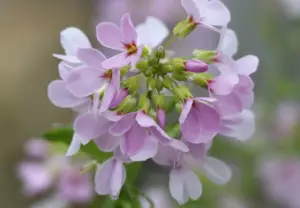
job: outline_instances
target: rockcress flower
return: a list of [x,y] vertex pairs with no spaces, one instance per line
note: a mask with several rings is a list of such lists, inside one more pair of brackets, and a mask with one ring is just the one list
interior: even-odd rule
[[[81,111],[74,121],[74,135],[66,155],[74,155],[79,151],[81,146],[93,141],[101,151],[114,154],[111,158],[99,165],[95,176],[96,192],[101,195],[110,195],[113,199],[117,199],[126,178],[126,163],[141,162],[152,158],[159,164],[171,166],[170,183],[171,195],[181,204],[185,203],[189,198],[196,200],[201,196],[202,186],[196,174],[191,171],[191,166],[197,166],[202,168],[208,177],[218,184],[225,184],[229,179],[231,174],[229,168],[223,163],[206,155],[208,148],[214,141],[214,137],[219,134],[243,141],[249,139],[255,131],[254,116],[250,109],[254,100],[254,84],[250,76],[258,67],[258,57],[249,55],[235,61],[232,57],[237,51],[238,42],[235,33],[231,30],[227,29],[227,25],[230,20],[230,12],[220,0],[182,0],[183,5],[187,12],[189,17],[176,25],[173,31],[174,35],[165,45],[160,45],[169,33],[165,25],[159,20],[153,17],[148,17],[144,23],[134,27],[129,14],[122,16],[120,28],[112,23],[104,22],[97,26],[97,38],[102,45],[123,52],[107,59],[99,50],[90,47],[76,48],[76,57],[79,61],[75,67],[73,62],[70,70],[62,76],[61,89],[54,90],[51,83],[49,87],[49,97],[56,106],[73,108],[87,101],[89,106]],[[219,31],[221,35],[218,47],[214,51],[195,50],[192,56],[185,57],[166,57],[166,51],[171,43],[178,37],[186,37],[198,24],[216,30],[213,26],[223,27]],[[201,97],[195,97],[189,88],[189,80],[207,92]],[[178,115],[179,111],[178,121],[171,123],[168,118],[169,114]],[[210,71],[211,66],[217,68],[219,74],[215,74]]]

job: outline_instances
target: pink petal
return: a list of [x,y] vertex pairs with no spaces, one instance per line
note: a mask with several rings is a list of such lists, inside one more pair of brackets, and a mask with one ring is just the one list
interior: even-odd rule
[[119,27],[113,23],[105,22],[98,24],[96,28],[97,34],[97,38],[100,43],[104,46],[112,49],[119,50],[123,50],[123,45],[122,43],[123,39],[121,31]]
[[148,135],[147,129],[139,126],[136,122],[129,130],[125,133],[124,138],[121,143],[121,150],[123,153],[128,155],[131,156],[138,153],[140,151],[144,144]]
[[237,74],[235,74],[231,73],[231,74],[222,75],[222,73],[220,76],[216,77],[209,81],[209,87],[212,91],[214,93],[218,95],[225,95],[229,94],[233,91],[234,87],[238,82],[238,78]]
[[127,65],[131,62],[129,58],[129,56],[128,58],[125,52],[123,52],[121,53],[109,58],[103,62],[102,63],[102,67],[106,69],[117,68],[119,68]]
[[157,152],[158,148],[158,143],[156,139],[149,135],[146,139],[144,144],[140,150],[140,151],[135,154],[129,157],[133,161],[146,161],[146,160],[155,156]]
[[206,11],[203,22],[206,24],[210,25],[219,26],[224,26],[228,24],[230,22],[231,18],[230,12],[228,9],[221,1],[217,0],[211,0],[213,1],[209,1],[207,5]]
[[187,145],[181,141],[174,139],[172,139],[172,140],[168,145],[176,150],[178,150],[184,152],[189,152],[189,149]]
[[121,19],[121,28],[124,39],[123,39],[125,43],[132,43],[132,42],[136,43],[137,39],[137,33],[134,26],[133,25],[130,15],[128,13],[124,15],[123,16]]
[[48,87],[48,96],[51,102],[55,105],[59,107],[66,108],[72,108],[77,106],[85,102],[87,100],[84,98],[80,98],[76,97],[67,89],[66,84],[63,80],[56,80],[52,82],[51,82]]
[[135,119],[136,113],[129,113],[125,115],[110,128],[110,133],[115,136],[121,136],[125,134],[132,126],[133,125],[136,123]]
[[92,68],[86,67],[82,67],[70,73],[66,81],[68,89],[76,96],[79,97],[85,97],[91,95],[102,87],[105,81],[101,76],[102,75],[100,71]]
[[160,165],[171,166],[173,165],[173,161],[177,158],[178,153],[173,147],[169,146],[163,146],[159,144],[157,154],[153,157],[153,161],[158,164]]
[[221,39],[218,47],[219,49],[220,50],[228,56],[230,57],[234,56],[237,52],[238,48],[238,41],[236,33],[233,30],[229,29],[224,29],[221,35]]
[[114,168],[113,170],[110,181],[111,193],[111,195],[113,199],[117,199],[121,190],[121,189],[125,182],[126,178],[126,171],[124,166],[123,163],[116,159],[115,160]]
[[107,59],[106,58],[104,54],[97,50],[93,48],[87,48],[83,49],[79,49],[77,55],[78,59],[82,62],[88,65],[89,67],[97,69],[101,69],[102,67],[102,62]]
[[235,115],[236,114],[240,113],[243,109],[243,104],[239,96],[235,93],[231,93],[231,94],[224,96],[216,96],[218,99],[217,105],[219,113],[223,116]]
[[243,75],[240,75],[239,77],[239,81],[235,87],[235,91],[240,94],[248,94],[252,92],[254,88],[254,83],[252,79],[251,78],[251,77]]
[[192,156],[194,158],[198,160],[203,160],[205,156],[207,151],[206,150],[206,144],[195,144],[187,142],[186,143],[190,151],[190,153]]
[[98,147],[104,152],[111,152],[115,150],[119,145],[122,137],[117,137],[112,135],[108,133],[107,133],[95,139],[95,142]]
[[179,120],[180,124],[184,123],[188,115],[189,114],[193,104],[193,99],[187,99],[184,104],[182,110],[181,114],[179,118]]
[[231,178],[232,174],[231,169],[223,162],[215,158],[211,157],[207,157],[203,165],[203,168],[206,175],[210,180],[217,184],[222,185],[226,184]]
[[187,202],[188,200],[188,196],[184,189],[184,183],[183,178],[182,178],[180,169],[172,169],[171,173],[170,171],[169,182],[169,187],[171,195],[177,202],[181,205]]
[[182,169],[181,172],[181,176],[184,184],[184,188],[188,195],[188,197],[192,199],[193,200],[197,200],[202,194],[202,185],[199,179],[195,173],[188,169]]
[[193,17],[193,18],[196,22],[200,20],[200,12],[195,2],[195,0],[181,0],[181,3],[188,15],[188,16]]
[[160,108],[158,108],[156,113],[157,121],[157,122],[161,128],[164,128],[166,120],[166,113],[164,109]]
[[95,115],[91,113],[87,113],[81,115],[77,117],[74,123],[74,129],[76,133],[77,134],[84,140],[88,140],[93,139],[107,133],[108,129],[111,124],[108,120],[103,117],[98,117]]
[[239,97],[242,103],[243,108],[247,109],[251,108],[254,102],[254,92],[251,92],[247,94],[239,94]]
[[149,116],[144,113],[143,111],[139,111],[136,116],[136,120],[138,124],[142,127],[150,127],[155,125],[156,124],[154,120]]
[[248,76],[255,72],[257,70],[259,63],[259,58],[253,55],[247,55],[237,60],[236,63],[235,63],[238,70],[238,73],[242,75],[248,75]]
[[166,132],[157,124],[155,125],[154,126],[150,128],[150,130],[153,135],[154,136],[163,144],[168,144],[172,141],[172,137],[171,139]]
[[95,188],[96,192],[100,195],[106,195],[111,193],[111,183],[112,175],[114,170],[115,160],[114,158],[110,158],[100,165],[99,166],[97,169],[95,176]]

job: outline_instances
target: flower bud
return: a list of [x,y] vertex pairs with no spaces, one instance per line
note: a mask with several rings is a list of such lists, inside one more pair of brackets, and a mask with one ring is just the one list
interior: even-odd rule
[[165,94],[153,94],[152,97],[155,105],[159,108],[164,108],[166,100],[166,98]]
[[130,65],[126,65],[128,66],[121,67],[120,70],[120,75],[122,76],[126,75],[129,71],[131,67]]
[[122,88],[119,90],[120,91],[116,93],[110,105],[110,108],[116,108],[128,95],[128,90],[126,88]]
[[129,92],[133,94],[137,92],[139,90],[140,86],[140,84],[139,80],[137,76],[132,76],[134,77],[130,77],[123,81],[122,83],[124,87],[128,89]]
[[163,86],[168,89],[171,90],[172,90],[173,86],[173,82],[171,77],[167,76],[165,76],[163,81],[162,82]]
[[160,108],[158,108],[156,112],[157,123],[158,123],[161,128],[164,128],[166,119],[166,114],[164,109]]
[[184,71],[180,72],[175,71],[172,73],[172,77],[176,80],[181,81],[187,81],[189,77],[189,73],[188,73]]
[[140,70],[140,71],[144,71],[148,68],[148,64],[149,65],[147,60],[141,60],[136,63],[136,68]]
[[196,59],[200,60],[208,64],[212,64],[216,62],[217,58],[217,51],[201,50],[194,50],[193,55]]
[[150,101],[147,96],[148,95],[143,94],[145,95],[141,95],[139,101],[138,108],[143,110],[143,111],[147,113],[150,108]]
[[151,77],[153,74],[152,70],[153,72],[153,68],[152,67],[148,67],[148,69],[144,71],[144,75],[147,77]]
[[184,63],[184,65],[185,69],[190,72],[199,73],[207,72],[208,70],[208,66],[205,62],[196,60],[189,60]]
[[169,73],[173,71],[173,66],[171,64],[165,63],[167,64],[163,64],[162,67],[162,71],[164,74]]
[[120,103],[121,104],[117,107],[116,111],[121,113],[123,114],[128,113],[134,110],[135,110],[137,101],[133,96],[129,95]]
[[193,97],[192,96],[192,95],[188,88],[184,86],[180,86],[178,87],[173,89],[173,92],[178,99],[179,99],[182,103],[185,99]]
[[179,113],[181,113],[183,105],[181,103],[177,103],[175,106],[176,111]]
[[161,46],[159,47],[158,48],[154,53],[154,55],[157,59],[161,59],[165,58],[166,54],[165,49]]
[[200,87],[207,88],[208,80],[209,80],[213,77],[210,74],[206,73],[202,73],[200,74],[194,74],[193,73],[192,78],[195,84],[199,85]]
[[148,77],[146,81],[147,87],[149,90],[152,90],[156,88],[156,82],[152,77]]
[[184,20],[180,22],[175,26],[173,30],[173,34],[177,37],[181,38],[185,38],[187,36],[195,29],[197,25],[193,22],[189,21],[188,17],[187,19]]
[[151,50],[151,49],[146,46],[144,46],[142,52],[141,56],[143,57],[147,57],[149,54]]

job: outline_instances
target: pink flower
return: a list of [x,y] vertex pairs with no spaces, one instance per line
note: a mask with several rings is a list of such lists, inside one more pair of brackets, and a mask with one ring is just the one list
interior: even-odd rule
[[208,65],[202,61],[196,60],[189,60],[184,63],[184,65],[185,69],[190,72],[198,73],[202,73],[207,71],[208,69]]
[[139,59],[142,51],[142,47],[137,46],[137,33],[132,23],[131,18],[129,14],[124,14],[121,20],[121,29],[113,23],[105,22],[98,24],[97,29],[97,37],[100,43],[104,46],[113,49],[118,50],[123,52],[110,58],[103,62],[103,68],[112,68],[124,66],[128,64],[134,65]]
[[202,194],[202,185],[198,177],[192,170],[196,167],[201,169],[205,174],[208,178],[217,184],[224,184],[228,182],[231,177],[231,171],[226,164],[214,158],[205,156],[209,147],[203,144],[189,144],[190,151],[189,153],[185,153],[173,147],[169,146],[159,146],[158,152],[153,159],[157,164],[172,167],[169,177],[169,187],[172,197],[181,205],[187,202],[189,198],[193,200],[197,200]]
[[216,99],[206,98],[194,98],[192,99],[187,99],[184,104],[182,110],[179,120],[181,128],[181,131],[185,140],[189,142],[197,144],[200,143],[206,143],[212,140],[215,135],[219,132],[220,128],[220,116],[216,109],[212,103]]
[[228,9],[221,1],[217,0],[181,0],[182,5],[186,11],[188,15],[189,21],[194,24],[202,26],[207,27],[215,31],[216,31],[220,32],[215,28],[212,26],[223,26],[227,25],[230,21],[231,18],[230,13]]
[[78,204],[85,203],[83,204],[89,203],[93,196],[93,186],[91,180],[91,178],[86,174],[82,174],[79,169],[75,168],[66,168],[66,169],[62,171],[59,177],[58,188],[58,190],[60,197],[70,202],[75,203],[80,203]]
[[32,157],[39,158],[43,159],[44,158],[48,156],[50,147],[48,143],[45,140],[37,138],[35,139],[33,138],[26,142],[25,147],[25,151],[27,155]]
[[113,199],[117,199],[121,190],[121,189],[125,182],[126,178],[126,171],[122,161],[115,157],[112,157],[100,165],[97,169],[95,176],[95,188],[96,192],[100,195],[107,195],[109,194]]

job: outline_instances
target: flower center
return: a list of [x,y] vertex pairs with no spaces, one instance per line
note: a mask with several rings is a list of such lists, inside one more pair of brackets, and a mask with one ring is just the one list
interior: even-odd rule
[[101,78],[107,79],[108,80],[112,79],[112,69],[107,70],[102,76],[101,74]]
[[124,47],[125,48],[127,53],[127,57],[137,53],[138,49],[136,44],[133,40],[131,43],[123,43]]

